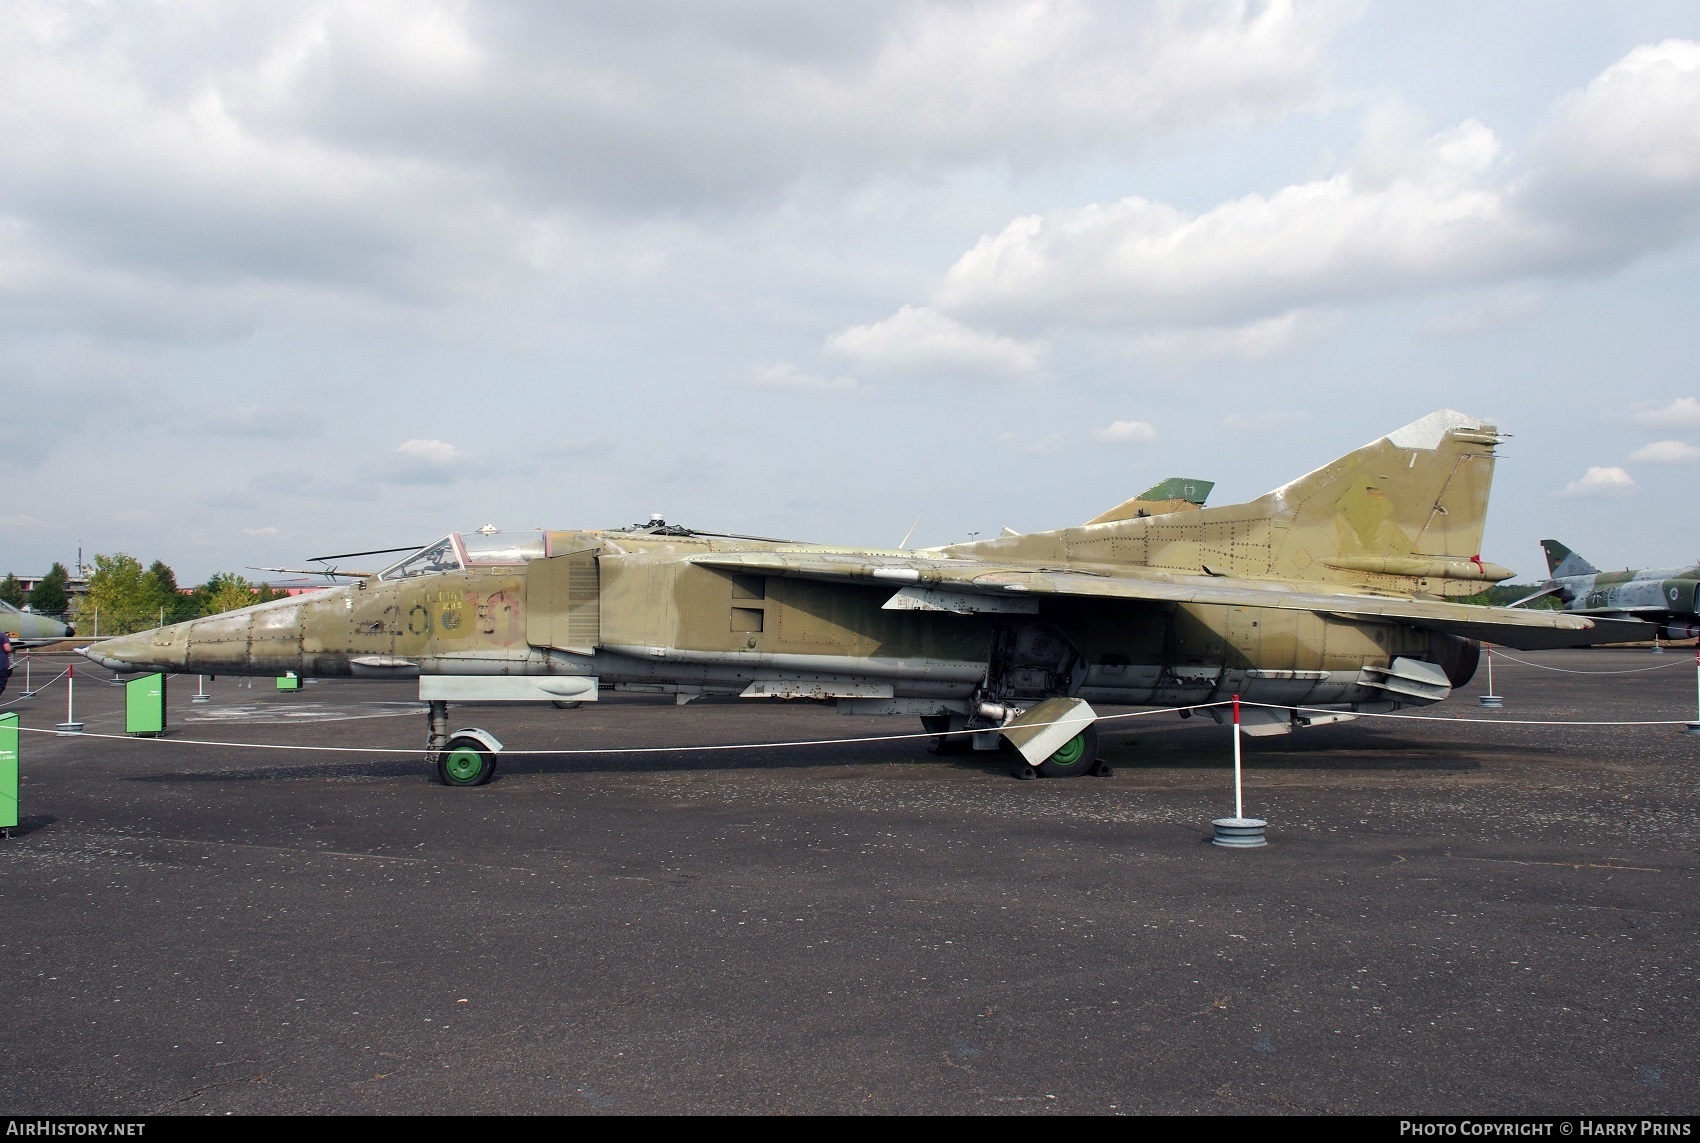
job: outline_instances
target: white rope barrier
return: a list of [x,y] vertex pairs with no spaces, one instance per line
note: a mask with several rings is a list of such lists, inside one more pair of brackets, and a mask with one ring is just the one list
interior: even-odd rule
[[[940,738],[995,732],[999,727],[975,729],[750,743],[590,748],[504,749],[501,756],[576,756],[699,753],[847,745]],[[1342,711],[1338,709],[1241,701],[1241,706],[1313,714],[1441,723],[1457,726],[1652,727],[1689,725],[1689,720],[1559,720],[1491,719],[1397,714],[1389,712]],[[139,738],[131,735],[82,732],[78,738],[171,745],[211,746],[240,749],[350,754],[393,754],[415,752],[419,747],[372,747],[303,745],[155,737]],[[1099,723],[1229,707],[1233,699],[1206,703],[1098,716]],[[20,732],[60,736],[55,730],[18,726]],[[1031,724],[1036,727],[1058,725],[1054,723]]]
[[1567,669],[1524,660],[1500,651],[1488,650],[1487,654],[1519,664],[1553,672],[1580,675],[1619,675],[1641,673],[1665,669],[1672,667],[1689,665],[1690,660],[1682,658],[1648,667],[1620,670],[1612,670],[1602,671]]
[[[655,747],[572,748],[516,750],[503,748],[501,756],[529,756],[683,753],[771,749],[899,741],[978,734],[996,731],[998,727],[976,729],[774,742]],[[417,747],[382,748],[275,744],[158,737],[139,738],[125,735],[84,732],[75,737],[132,742],[141,741],[161,745],[199,745],[251,749],[314,752],[395,754],[416,751]],[[1229,705],[1231,700],[1211,703],[1098,716],[1097,722],[1146,717]],[[52,730],[19,726],[18,730],[26,733],[57,734]],[[1025,724],[1037,728],[1061,724],[1057,722]]]
[[69,672],[68,668],[47,682],[42,684],[29,693],[19,695],[18,697],[0,704],[0,708],[8,707],[29,698],[35,697],[58,681],[66,677]]

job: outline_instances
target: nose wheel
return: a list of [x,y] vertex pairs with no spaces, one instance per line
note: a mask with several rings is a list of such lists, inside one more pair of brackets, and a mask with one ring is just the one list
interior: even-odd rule
[[448,731],[447,704],[439,699],[428,702],[428,725],[426,761],[435,765],[439,780],[445,785],[453,787],[479,786],[488,783],[494,775],[502,744],[489,732],[476,728],[463,729],[451,735]]
[[438,776],[443,784],[449,786],[476,786],[486,784],[494,774],[496,766],[496,754],[480,741],[469,736],[455,736],[448,741],[446,750],[439,754],[437,764]]

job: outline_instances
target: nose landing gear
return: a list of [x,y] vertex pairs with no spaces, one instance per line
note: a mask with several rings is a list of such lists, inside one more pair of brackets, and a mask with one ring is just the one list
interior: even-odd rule
[[478,728],[468,728],[457,731],[452,735],[448,732],[447,703],[439,699],[428,702],[428,725],[426,761],[436,767],[438,778],[444,785],[463,787],[485,785],[494,775],[502,744],[490,733]]

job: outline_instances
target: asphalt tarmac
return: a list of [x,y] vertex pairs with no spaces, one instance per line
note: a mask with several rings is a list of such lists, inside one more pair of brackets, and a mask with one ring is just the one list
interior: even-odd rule
[[[1016,782],[999,754],[933,758],[922,741],[666,755],[506,757],[486,788],[445,789],[419,760],[425,722],[406,685],[328,681],[291,694],[220,677],[196,706],[194,678],[171,680],[169,737],[155,741],[23,736],[22,827],[0,845],[0,958],[5,965],[0,1108],[13,1115],[261,1112],[1494,1113],[1693,1114],[1700,1106],[1700,898],[1700,742],[1675,727],[1533,727],[1508,720],[1693,718],[1697,677],[1691,655],[1614,651],[1524,655],[1552,667],[1644,674],[1572,675],[1501,662],[1494,675],[1506,709],[1479,711],[1480,684],[1426,712],[1470,723],[1363,721],[1246,742],[1246,810],[1270,821],[1268,848],[1235,853],[1208,845],[1209,819],[1232,811],[1229,730],[1170,714],[1103,725],[1114,777]],[[451,724],[485,726],[515,750],[707,744],[912,732],[914,720],[844,717],[815,705],[692,704],[614,694],[580,708],[454,706]],[[77,708],[89,732],[121,733],[121,692],[91,667],[78,672]],[[190,739],[383,748],[378,754],[304,753],[192,745]],[[39,729],[64,719],[63,683],[10,707]]]

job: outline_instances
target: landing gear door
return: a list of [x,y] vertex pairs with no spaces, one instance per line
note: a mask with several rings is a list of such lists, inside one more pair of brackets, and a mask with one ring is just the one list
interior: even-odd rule
[[582,654],[593,654],[600,639],[599,576],[596,550],[587,548],[531,561],[527,569],[527,640],[532,646],[547,647]]

